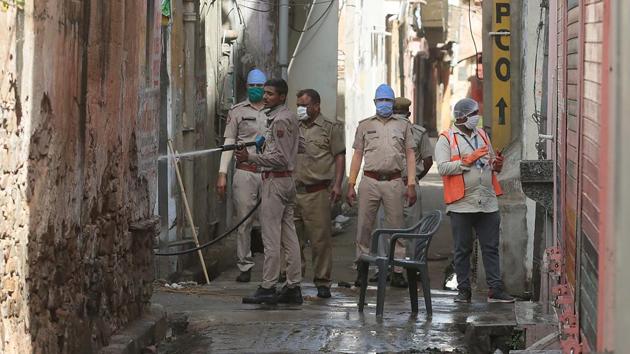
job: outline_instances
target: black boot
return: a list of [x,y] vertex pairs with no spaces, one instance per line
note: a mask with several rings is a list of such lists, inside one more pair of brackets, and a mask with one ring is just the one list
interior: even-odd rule
[[511,303],[515,302],[515,299],[507,293],[501,289],[490,289],[488,293],[488,296],[487,301],[491,303],[497,303],[495,302],[506,303]]
[[456,297],[455,295],[454,302],[470,303],[471,301],[471,289],[467,288],[463,288],[458,290],[458,293]]
[[330,288],[325,286],[317,286],[317,297],[322,298],[330,298],[331,296]]
[[239,282],[250,282],[251,276],[251,270],[246,270],[248,271],[241,272],[238,277],[237,275],[236,281]]
[[277,296],[278,302],[280,303],[295,304],[303,304],[303,299],[300,286],[296,286],[292,287],[284,286],[280,291]]
[[270,304],[275,304],[278,302],[278,298],[276,294],[276,290],[275,287],[268,289],[266,289],[261,286],[259,286],[255,293],[251,296],[243,297],[242,302],[246,304],[263,304],[261,303]]

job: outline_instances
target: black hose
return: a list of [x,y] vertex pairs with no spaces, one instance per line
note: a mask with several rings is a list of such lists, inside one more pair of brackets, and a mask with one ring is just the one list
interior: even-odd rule
[[247,220],[254,213],[261,203],[261,199],[258,199],[256,205],[247,213],[243,219],[229,230],[224,233],[216,238],[208,242],[197,247],[181,251],[174,252],[170,253],[165,253],[157,252],[153,255],[160,256],[173,256],[186,254],[194,252],[200,250],[220,241],[221,240],[226,237],[233,232]]

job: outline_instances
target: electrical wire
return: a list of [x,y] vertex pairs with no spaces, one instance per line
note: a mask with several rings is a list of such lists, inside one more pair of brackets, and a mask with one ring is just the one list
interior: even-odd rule
[[240,24],[244,26],[242,27],[245,29],[247,29],[247,25],[245,22],[244,17],[242,13],[241,9],[237,1],[238,0],[233,0],[234,3],[236,7],[239,18]]
[[543,13],[546,7],[546,1],[542,0],[540,7],[540,17],[536,32],[537,36],[535,53],[534,62],[534,71],[533,90],[534,108],[534,112],[532,116],[533,121],[540,127],[541,122],[540,120],[541,114],[537,100],[536,84],[536,80],[538,72],[538,58],[540,42],[541,37],[541,33],[544,27],[544,20]]
[[476,42],[473,31],[472,26],[471,12],[472,12],[471,8],[471,4],[472,0],[468,2],[468,12],[469,28],[474,47],[475,51],[475,63],[476,61],[475,75],[478,80],[482,80],[482,79],[479,75],[479,69],[478,71],[479,63],[479,53],[477,47]]
[[[542,127],[542,119],[545,119],[545,115],[540,111],[537,95],[536,87],[538,72],[538,57],[541,35],[541,33],[544,27],[544,10],[549,8],[547,0],[541,0],[540,9],[539,21],[536,32],[537,35],[536,46],[534,61],[533,93],[534,107],[534,112],[531,117],[537,126],[539,134],[547,130]],[[546,159],[546,148],[545,150],[546,143],[539,138],[535,145],[538,152],[538,159]]]
[[300,33],[304,33],[310,30],[316,26],[318,22],[320,22],[323,18],[327,16],[331,9],[333,4],[334,4],[335,0],[330,0],[327,7],[324,11],[311,25],[306,28],[302,30],[297,29],[290,25],[290,29],[296,32]]
[[261,199],[258,200],[254,207],[247,213],[243,219],[229,230],[221,235],[212,240],[197,247],[181,251],[171,252],[172,253],[158,252],[154,253],[154,255],[159,256],[171,256],[182,255],[194,252],[200,250],[218,242],[229,235],[233,232],[245,222],[257,209],[261,203]]

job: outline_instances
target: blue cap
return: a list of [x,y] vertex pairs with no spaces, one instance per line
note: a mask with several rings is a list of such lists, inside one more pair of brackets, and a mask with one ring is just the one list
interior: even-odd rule
[[267,80],[266,76],[261,70],[257,69],[252,69],[249,73],[247,77],[247,84],[264,84]]
[[379,99],[384,98],[393,100],[395,99],[395,95],[393,90],[389,85],[385,84],[380,84],[376,90],[375,99]]

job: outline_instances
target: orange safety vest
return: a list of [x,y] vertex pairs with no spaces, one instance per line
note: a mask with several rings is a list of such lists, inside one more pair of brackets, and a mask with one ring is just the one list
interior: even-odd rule
[[[446,204],[451,204],[464,198],[465,192],[465,183],[463,174],[458,175],[447,175],[442,177],[444,188],[444,199]],[[452,128],[439,134],[443,136],[449,141],[451,149],[451,161],[461,160],[460,150],[458,144],[457,137]],[[503,194],[501,187],[497,179],[495,171],[492,171],[492,182],[495,193],[498,197]],[[489,139],[485,131],[481,128],[477,128],[477,132],[487,146],[489,146]]]

